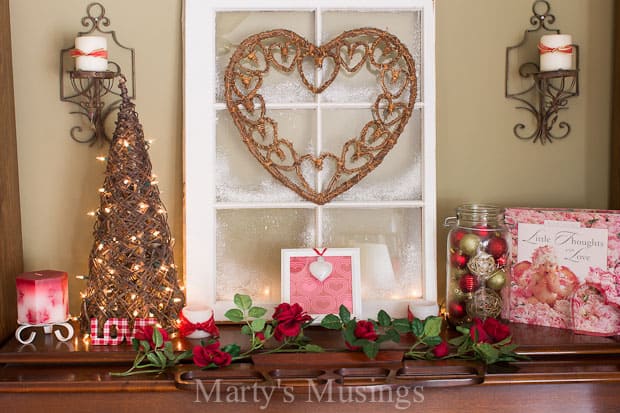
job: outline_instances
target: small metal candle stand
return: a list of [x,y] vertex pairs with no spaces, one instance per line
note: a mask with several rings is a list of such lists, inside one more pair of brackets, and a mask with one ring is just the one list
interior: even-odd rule
[[[16,329],[15,336],[18,341],[23,344],[31,344],[35,339],[39,328],[43,329],[44,334],[51,334],[53,332],[57,339],[62,342],[66,342],[72,338],[74,334],[74,328],[68,321],[54,323],[32,324],[22,324]],[[30,334],[27,339],[22,338],[22,332],[30,328],[36,329],[30,332]],[[67,334],[65,336],[59,329],[53,330],[53,326],[63,327],[67,330]]]
[[[112,112],[120,106],[120,92],[116,92],[115,81],[121,71],[121,65],[113,61],[108,61],[108,71],[84,71],[74,70],[74,62],[70,55],[73,46],[60,50],[60,100],[77,105],[78,109],[69,113],[85,116],[88,121],[88,128],[84,131],[82,126],[74,126],[70,131],[70,137],[77,142],[93,145],[97,142],[112,141],[105,130],[105,121]],[[128,73],[122,72],[128,79],[131,99],[135,99],[135,54],[134,49],[122,45],[117,39],[115,31],[108,31],[101,29],[110,25],[110,20],[105,15],[105,9],[102,4],[96,2],[88,5],[86,9],[87,15],[81,19],[82,26],[89,28],[77,36],[91,35],[99,33],[111,39],[108,45],[113,45],[116,51],[112,54],[116,58],[121,58],[124,53],[130,69]]]
[[[579,47],[575,44],[570,45],[574,50],[574,70],[541,71],[538,62],[538,52],[537,47],[533,46],[531,40],[535,40],[537,45],[542,34],[559,34],[560,30],[547,27],[555,22],[555,16],[550,13],[550,4],[544,0],[537,0],[532,5],[533,16],[529,19],[533,27],[525,31],[521,42],[506,49],[505,88],[505,96],[518,101],[521,105],[516,109],[523,109],[533,115],[535,122],[534,131],[526,132],[526,126],[522,123],[515,124],[513,132],[517,138],[543,144],[558,139],[564,139],[571,131],[570,125],[564,121],[558,122],[560,111],[568,109],[567,104],[569,98],[579,95]],[[535,52],[536,58],[532,57]]]

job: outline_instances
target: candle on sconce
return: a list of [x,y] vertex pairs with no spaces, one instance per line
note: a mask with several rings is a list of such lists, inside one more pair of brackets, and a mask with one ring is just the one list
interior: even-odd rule
[[215,323],[213,310],[207,306],[187,306],[182,309],[179,317],[180,319],[179,334],[183,337],[194,339],[200,339],[212,336],[218,336],[219,332]]
[[106,71],[108,64],[107,39],[101,36],[80,36],[75,39],[75,47],[71,52],[71,56],[75,58],[75,68],[79,71]]
[[540,57],[540,72],[562,70],[571,70],[573,67],[573,57],[572,36],[565,34],[556,34],[554,35],[545,35],[541,37],[538,46]]
[[423,300],[414,300],[409,303],[409,308],[413,315],[418,319],[423,320],[430,316],[438,316],[439,312],[439,307],[437,303],[433,301]]
[[68,288],[68,276],[66,272],[51,270],[42,270],[40,271],[22,273],[16,277],[18,320],[18,324],[28,324],[30,325],[64,323],[69,319]]

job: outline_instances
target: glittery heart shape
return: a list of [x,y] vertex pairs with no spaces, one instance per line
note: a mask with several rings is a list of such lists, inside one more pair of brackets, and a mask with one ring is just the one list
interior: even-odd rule
[[313,277],[322,282],[331,275],[333,268],[332,264],[326,261],[321,257],[316,261],[312,262],[309,266],[309,271]]
[[[248,149],[264,168],[283,184],[307,200],[322,205],[351,188],[382,163],[389,151],[393,148],[412,114],[417,91],[414,59],[397,37],[387,32],[372,28],[363,28],[344,32],[324,45],[316,46],[292,31],[279,29],[259,33],[246,38],[235,51],[229,62],[225,75],[225,98],[228,109]],[[279,136],[277,122],[269,116],[265,99],[260,93],[264,78],[273,70],[283,73],[296,73],[301,83],[314,94],[320,94],[332,84],[341,72],[349,77],[365,68],[375,77],[381,93],[369,105],[369,120],[360,131],[351,131],[350,138],[340,147],[340,152],[300,153],[290,141]]]

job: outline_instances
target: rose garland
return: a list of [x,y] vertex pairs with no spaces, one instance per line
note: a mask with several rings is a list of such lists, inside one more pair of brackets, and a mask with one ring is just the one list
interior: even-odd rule
[[[323,348],[310,342],[303,330],[313,322],[311,316],[298,304],[281,303],[276,307],[271,320],[266,320],[267,309],[253,305],[252,299],[248,295],[235,294],[234,299],[235,308],[228,310],[224,316],[231,321],[242,324],[241,333],[249,337],[249,349],[242,353],[239,344],[229,344],[222,347],[217,336],[179,354],[174,354],[171,343],[165,330],[150,326],[138,331],[132,341],[134,348],[138,353],[132,367],[125,372],[112,374],[124,376],[141,373],[159,373],[191,357],[195,365],[201,368],[216,368],[228,366],[234,361],[245,359],[257,352],[264,354],[287,352],[323,352]],[[346,347],[353,351],[362,351],[371,360],[377,356],[381,343],[388,341],[399,342],[402,335],[411,333],[416,339],[404,355],[408,358],[429,360],[454,358],[469,360],[479,360],[487,364],[514,361],[527,358],[515,353],[518,344],[513,343],[509,327],[493,318],[484,320],[474,319],[470,328],[459,326],[455,329],[461,334],[448,340],[442,335],[443,317],[431,316],[422,321],[409,312],[408,318],[394,319],[385,310],[378,311],[377,320],[356,320],[345,306],[340,306],[339,315],[329,314],[320,321],[323,328],[342,331]],[[278,343],[275,348],[265,349],[265,344],[273,339]]]

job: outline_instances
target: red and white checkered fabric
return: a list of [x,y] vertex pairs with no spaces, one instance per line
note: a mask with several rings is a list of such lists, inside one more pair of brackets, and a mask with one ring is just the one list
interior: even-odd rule
[[[148,318],[144,319],[138,318],[134,320],[134,328],[130,332],[128,319],[122,318],[111,318],[106,321],[103,327],[103,335],[101,338],[98,334],[99,330],[98,326],[98,322],[96,318],[92,318],[90,324],[90,343],[93,345],[120,345],[125,339],[129,343],[135,334],[135,329],[157,324],[157,318]],[[113,326],[116,327],[116,336],[112,337],[110,333]]]

